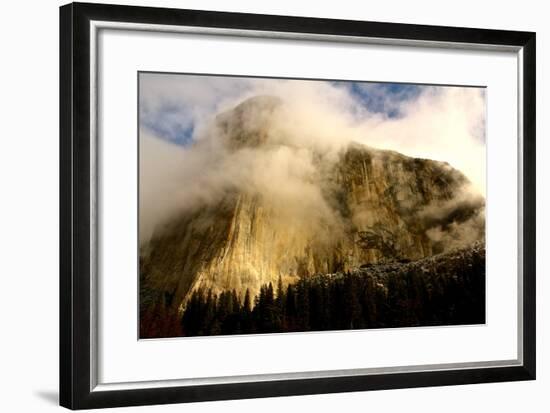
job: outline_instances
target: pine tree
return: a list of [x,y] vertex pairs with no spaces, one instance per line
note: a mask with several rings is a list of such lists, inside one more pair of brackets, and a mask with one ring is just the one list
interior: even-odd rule
[[253,325],[251,305],[250,291],[247,287],[244,297],[243,304],[241,308],[241,326],[244,333],[253,333]]
[[287,325],[288,331],[296,331],[297,325],[297,312],[296,297],[295,290],[292,284],[289,284],[286,291],[285,300],[285,324]]
[[344,300],[345,328],[348,329],[361,328],[362,320],[360,319],[361,311],[360,303],[357,294],[357,287],[353,276],[348,272],[347,273],[344,278]]
[[287,327],[286,328],[285,315],[285,294],[283,286],[282,277],[279,275],[277,286],[275,305],[276,307],[276,329],[278,332],[285,331]]
[[297,298],[296,302],[297,306],[299,329],[302,331],[310,331],[310,307],[308,286],[308,282],[306,276],[302,276],[298,282],[297,291]]

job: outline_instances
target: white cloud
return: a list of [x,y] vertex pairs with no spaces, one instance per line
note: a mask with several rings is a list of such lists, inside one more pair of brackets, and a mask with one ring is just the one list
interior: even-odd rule
[[[383,95],[382,89],[363,84],[363,92],[376,93],[375,99],[385,100],[383,104],[401,114],[396,118],[372,112],[347,88],[327,82],[176,75],[142,74],[140,88],[141,123],[140,128],[140,240],[149,239],[154,228],[182,209],[222,196],[226,189],[233,186],[258,189],[291,207],[298,201],[293,211],[297,211],[309,202],[319,214],[329,214],[316,188],[308,184],[308,175],[313,173],[311,147],[329,157],[349,141],[357,141],[378,148],[391,149],[410,156],[446,161],[465,174],[479,193],[485,195],[485,101],[483,88],[422,87],[419,94],[407,99]],[[271,141],[286,144],[258,150],[253,148],[235,153],[226,150],[221,132],[212,128],[212,122],[216,114],[232,108],[245,99],[255,95],[273,95],[281,98],[285,103],[272,119],[269,131]],[[170,117],[162,117],[163,121],[176,123],[174,128],[194,125],[194,145],[183,147],[166,142],[166,138],[146,127],[169,106]]]
[[485,128],[485,89],[471,88],[432,88],[427,88],[414,100],[406,102],[400,107],[404,117],[396,119],[367,120],[358,127],[363,135],[359,140],[371,146],[395,150],[410,156],[444,161],[465,174],[472,182],[475,188],[485,197],[486,189]]

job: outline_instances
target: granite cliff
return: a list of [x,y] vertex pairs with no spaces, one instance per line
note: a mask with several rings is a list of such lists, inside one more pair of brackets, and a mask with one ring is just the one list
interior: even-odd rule
[[[244,159],[258,159],[260,164],[242,171],[241,178],[216,187],[216,196],[202,199],[158,230],[140,252],[140,302],[142,323],[154,323],[158,317],[181,312],[192,292],[200,288],[218,293],[225,290],[234,290],[241,296],[247,288],[254,297],[262,285],[282,278],[285,284],[293,283],[301,276],[343,272],[371,264],[407,263],[467,246],[484,239],[484,199],[472,191],[468,180],[462,173],[443,162],[408,157],[396,152],[376,149],[351,141],[331,148],[310,145],[285,134],[285,129],[278,127],[285,105],[279,98],[259,96],[245,101],[233,109],[217,116],[209,133],[223,144],[223,160],[216,166],[222,176]],[[284,170],[290,174],[288,187],[277,180],[270,186],[270,174],[277,174]],[[285,162],[270,163],[284,155]],[[263,176],[261,185],[257,184],[258,175]],[[198,141],[197,146],[209,144]],[[297,158],[302,163],[296,168]]]

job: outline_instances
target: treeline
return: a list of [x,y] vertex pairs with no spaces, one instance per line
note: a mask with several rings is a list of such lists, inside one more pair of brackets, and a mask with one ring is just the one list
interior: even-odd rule
[[429,269],[416,265],[402,265],[395,270],[382,273],[368,270],[361,270],[339,274],[302,277],[295,283],[284,288],[280,279],[275,287],[270,283],[262,286],[259,295],[252,298],[248,289],[241,299],[235,290],[225,291],[218,295],[211,291],[197,290],[191,296],[181,318],[181,328],[184,336],[289,332],[442,325],[477,324],[485,322],[485,261],[484,257],[471,257],[464,261],[439,264]]

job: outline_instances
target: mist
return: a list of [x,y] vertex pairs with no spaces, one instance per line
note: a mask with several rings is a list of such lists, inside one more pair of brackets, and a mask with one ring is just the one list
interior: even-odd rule
[[[144,244],[169,221],[183,212],[214,204],[236,190],[246,194],[257,194],[267,200],[275,215],[291,225],[329,225],[338,231],[340,218],[326,201],[319,186],[319,162],[328,167],[337,160],[339,151],[354,141],[375,148],[394,150],[405,155],[447,162],[466,175],[470,182],[464,189],[464,198],[457,202],[473,199],[477,203],[485,197],[485,93],[483,89],[423,86],[417,95],[406,99],[376,90],[376,84],[362,84],[386,111],[375,111],[366,106],[345,86],[328,82],[265,79],[245,79],[175,75],[148,75],[140,80],[140,244]],[[434,241],[449,236],[460,242],[476,232],[482,218],[469,217],[466,221],[476,227],[475,231],[462,226],[450,228],[434,223],[427,233]],[[242,112],[238,124],[224,125],[224,116],[244,101],[255,96],[270,96],[263,105]],[[236,142],[235,135],[261,138],[261,144],[248,141]],[[389,117],[388,110],[398,115]]]

